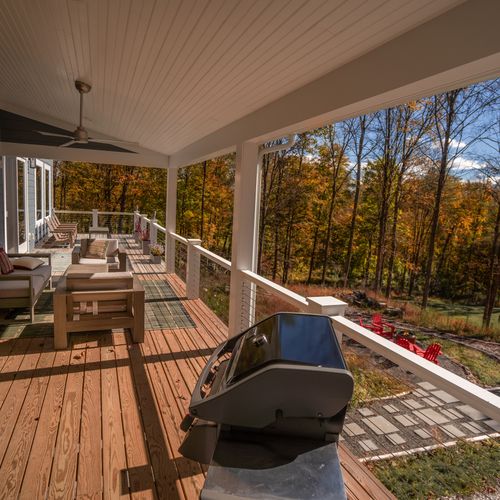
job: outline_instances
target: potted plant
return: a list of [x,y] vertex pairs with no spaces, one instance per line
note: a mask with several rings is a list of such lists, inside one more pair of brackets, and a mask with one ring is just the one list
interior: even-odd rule
[[141,221],[138,219],[134,229],[134,238],[137,244],[138,243],[139,243],[141,239],[142,228],[141,225]]
[[151,259],[153,264],[159,264],[161,263],[161,259],[164,254],[164,246],[158,243],[154,244],[150,245],[150,252],[152,257]]
[[150,229],[146,228],[145,229],[141,231],[140,236],[141,242],[142,240],[142,245],[143,255],[149,255],[150,253],[150,235],[149,230]]

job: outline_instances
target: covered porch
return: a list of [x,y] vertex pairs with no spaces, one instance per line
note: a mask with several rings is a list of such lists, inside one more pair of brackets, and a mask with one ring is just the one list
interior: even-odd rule
[[[304,297],[256,274],[261,156],[292,145],[295,133],[500,75],[500,40],[497,35],[498,4],[489,0],[354,2],[144,2],[144,8],[130,1],[117,3],[88,0],[60,2],[10,2],[2,12],[4,23],[0,53],[0,146],[4,180],[7,158],[48,159],[168,168],[165,227],[145,213],[114,214],[90,211],[81,216],[102,226],[115,217],[130,221],[120,236],[136,278],[151,285],[151,307],[144,344],[133,344],[125,331],[71,336],[71,349],[55,352],[50,335],[41,335],[43,321],[35,323],[30,333],[0,341],[0,497],[27,498],[119,497],[198,498],[206,470],[177,453],[182,434],[179,429],[196,377],[214,346],[275,310],[268,308],[328,314],[344,347],[369,351],[371,362],[394,368],[394,379],[404,375],[404,384],[395,384],[388,395],[352,407],[340,447],[345,486],[350,498],[388,498],[392,496],[360,461],[371,462],[456,446],[459,439],[471,443],[498,438],[499,396],[380,337],[343,317],[346,304],[332,297]],[[177,169],[224,153],[236,151],[231,261],[214,254],[189,235],[176,233]],[[138,222],[166,246],[165,262],[153,266],[133,242],[129,231]],[[15,250],[22,250],[21,231],[11,231],[15,241],[8,242],[8,217],[24,222],[18,202],[9,211],[2,191],[0,234]],[[207,275],[217,275],[227,309],[226,324],[207,306],[212,291],[203,284]],[[84,114],[78,104],[74,81],[92,84]],[[73,132],[80,112],[80,125],[88,126],[87,136]],[[34,247],[36,232],[26,223],[28,240]],[[42,38],[31,28],[45,22]],[[174,317],[170,304],[178,314],[178,324],[166,323]],[[64,272],[64,255],[55,274]]]
[[[131,237],[121,235],[121,244],[125,246],[133,272],[143,283],[155,283],[158,290],[169,291],[169,296],[145,299],[154,307],[158,301],[162,310],[167,306],[172,322],[172,311],[179,326],[173,327],[152,314],[147,320],[144,344],[133,344],[128,332],[118,330],[85,334],[72,334],[70,350],[54,351],[50,317],[37,316],[37,323],[17,337],[0,339],[0,413],[2,424],[0,435],[0,497],[5,498],[149,498],[190,499],[198,497],[205,479],[206,468],[181,456],[178,449],[184,435],[179,426],[185,414],[196,379],[213,349],[227,337],[227,326],[199,299],[187,300],[185,283],[176,274],[166,274],[160,265],[150,264]],[[394,498],[342,443],[340,449],[344,479],[349,499],[373,498]],[[54,273],[55,280],[63,273],[69,251],[54,249],[54,261],[60,263]]]

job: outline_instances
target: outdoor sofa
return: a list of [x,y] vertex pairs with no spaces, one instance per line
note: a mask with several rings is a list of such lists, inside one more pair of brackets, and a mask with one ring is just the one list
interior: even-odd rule
[[15,268],[13,272],[0,275],[0,309],[13,308],[22,308],[26,307],[30,309],[30,322],[34,322],[34,309],[37,301],[46,287],[51,288],[52,284],[51,280],[52,270],[50,253],[11,253],[7,254],[10,259],[31,257],[43,260],[47,259],[46,262],[32,270]]

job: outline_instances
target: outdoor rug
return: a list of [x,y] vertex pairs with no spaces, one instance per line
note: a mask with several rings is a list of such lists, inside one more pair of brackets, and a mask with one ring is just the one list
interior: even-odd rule
[[[145,289],[145,328],[151,330],[177,328],[191,328],[196,326],[183,305],[167,282],[147,280],[142,282]],[[4,324],[0,325],[0,339],[27,337],[44,337],[53,335],[53,292],[47,290],[42,293],[35,307],[35,324],[29,324],[29,308],[24,308],[5,310],[0,310],[0,319]]]

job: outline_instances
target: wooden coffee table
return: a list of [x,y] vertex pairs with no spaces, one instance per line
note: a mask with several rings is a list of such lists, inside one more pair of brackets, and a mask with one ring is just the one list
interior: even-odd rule
[[105,235],[106,238],[110,238],[109,229],[108,227],[92,226],[89,229],[89,238],[91,238],[92,234],[99,235]]

